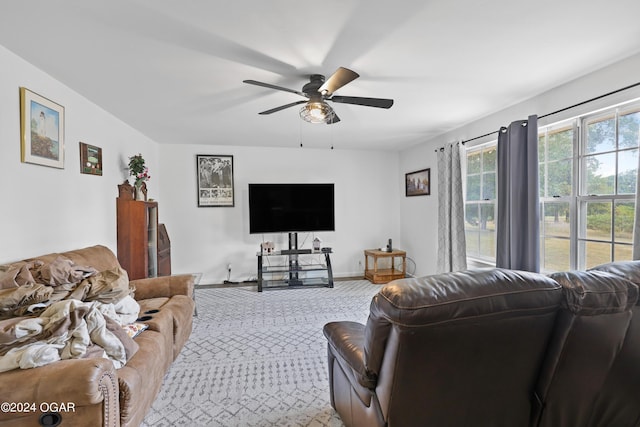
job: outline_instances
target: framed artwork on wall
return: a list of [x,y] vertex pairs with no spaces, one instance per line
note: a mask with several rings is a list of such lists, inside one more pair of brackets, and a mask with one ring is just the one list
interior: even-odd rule
[[405,174],[406,196],[415,196],[430,195],[430,168],[425,169]]
[[98,175],[102,175],[102,149],[98,147],[81,142],[79,143],[80,151],[80,172],[84,174]]
[[25,88],[20,86],[20,109],[21,131],[21,162],[28,163],[64,169],[64,107]]
[[234,207],[234,202],[233,161],[233,155],[202,155],[200,154],[196,156],[198,207]]

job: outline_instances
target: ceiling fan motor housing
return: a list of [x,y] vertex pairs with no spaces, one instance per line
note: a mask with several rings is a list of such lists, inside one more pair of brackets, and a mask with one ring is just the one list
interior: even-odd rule
[[318,74],[311,74],[310,77],[310,82],[304,85],[302,91],[305,95],[314,100],[320,98],[321,96],[320,92],[317,90],[322,86],[325,81],[325,76]]

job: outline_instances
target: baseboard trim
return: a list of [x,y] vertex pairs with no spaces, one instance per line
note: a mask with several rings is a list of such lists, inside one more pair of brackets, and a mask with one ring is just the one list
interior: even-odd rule
[[[246,287],[250,287],[257,286],[257,283],[254,279],[253,281],[233,282],[220,283],[212,284],[201,284],[195,285],[195,288],[200,288],[204,289],[209,288],[225,288]],[[361,280],[367,280],[362,276],[345,276],[343,277],[334,277],[334,282],[346,281]]]

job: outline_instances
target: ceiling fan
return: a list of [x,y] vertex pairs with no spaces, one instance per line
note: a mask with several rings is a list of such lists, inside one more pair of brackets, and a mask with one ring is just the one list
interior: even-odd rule
[[301,104],[305,104],[300,111],[300,116],[306,121],[313,123],[324,123],[329,124],[338,123],[340,119],[327,101],[389,109],[395,102],[391,99],[356,97],[334,95],[334,92],[359,77],[357,73],[341,66],[326,81],[324,75],[316,74],[310,75],[310,82],[305,84],[300,91],[295,90],[253,80],[244,80],[245,83],[288,92],[302,96],[308,99],[294,102],[261,112],[260,115],[266,115]]

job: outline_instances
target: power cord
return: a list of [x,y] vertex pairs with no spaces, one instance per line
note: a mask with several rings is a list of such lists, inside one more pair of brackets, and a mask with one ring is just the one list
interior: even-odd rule
[[223,284],[238,284],[238,282],[234,282],[230,280],[231,274],[231,266],[233,266],[229,263],[227,266],[227,270],[228,272],[227,276],[227,280],[224,280]]

